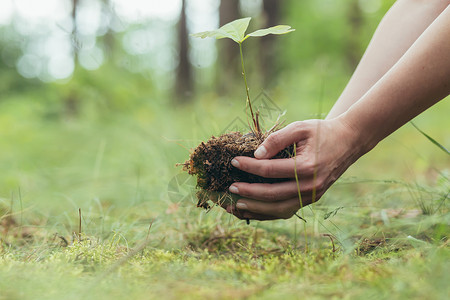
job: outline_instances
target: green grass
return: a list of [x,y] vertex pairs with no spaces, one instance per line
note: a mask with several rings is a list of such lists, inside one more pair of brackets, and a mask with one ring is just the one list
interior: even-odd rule
[[[450,162],[448,156],[432,144],[411,126],[406,126],[382,143],[347,172],[313,208],[305,208],[306,233],[302,221],[296,218],[272,222],[252,222],[249,226],[216,208],[207,213],[195,207],[191,184],[174,164],[185,161],[191,148],[227,126],[232,117],[242,114],[241,101],[224,101],[212,93],[204,93],[193,106],[177,107],[159,104],[158,99],[151,99],[137,109],[130,109],[123,113],[113,112],[104,113],[86,104],[83,117],[68,120],[63,114],[49,115],[45,102],[36,101],[33,94],[20,94],[0,102],[0,292],[0,299],[147,299],[151,298],[270,299],[331,299],[446,299],[450,291],[448,270],[450,266],[448,193]],[[305,86],[286,83],[300,90],[287,94],[284,86],[270,93],[280,107],[288,107],[287,122],[314,116],[318,104],[287,101],[293,96],[312,100],[320,92]],[[444,145],[449,145],[446,114],[450,103],[443,102],[416,120],[418,126]],[[78,236],[79,207],[82,213],[81,240]],[[326,99],[335,97],[333,90],[324,92]]]

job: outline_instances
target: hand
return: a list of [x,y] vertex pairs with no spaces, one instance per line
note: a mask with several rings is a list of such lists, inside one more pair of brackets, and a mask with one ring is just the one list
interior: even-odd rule
[[[240,196],[236,204],[227,206],[226,211],[241,219],[269,220],[290,218],[302,207],[317,201],[348,167],[356,161],[363,153],[356,133],[338,118],[330,120],[311,120],[300,122],[295,122],[278,131],[271,134],[260,146],[255,152],[255,158],[245,157],[236,157],[232,162],[233,166],[247,172],[268,178],[288,178],[285,182],[269,184],[236,182],[229,187],[229,191]],[[288,146],[296,143],[296,156],[288,159],[269,159]],[[295,178],[297,172],[298,184]],[[300,189],[301,200],[299,196]]]

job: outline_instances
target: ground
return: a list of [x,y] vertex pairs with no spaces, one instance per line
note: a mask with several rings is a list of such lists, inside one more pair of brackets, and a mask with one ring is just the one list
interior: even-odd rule
[[[303,299],[447,299],[450,263],[448,198],[450,161],[447,155],[428,141],[411,126],[407,125],[353,166],[320,201],[302,212],[305,222],[297,218],[272,222],[251,222],[249,226],[216,207],[208,212],[196,208],[192,182],[175,165],[186,160],[191,148],[227,126],[230,112],[204,97],[195,106],[177,109],[152,106],[121,114],[111,114],[105,117],[92,116],[77,120],[51,117],[38,113],[44,109],[32,100],[22,99],[23,105],[10,105],[13,100],[0,103],[0,239],[0,299],[147,299],[152,298],[183,299]],[[441,103],[416,121],[417,125],[444,144],[449,143],[446,116],[449,103]],[[198,118],[194,116],[208,116],[217,111],[215,118]],[[299,116],[292,113],[287,120],[294,121]],[[289,98],[281,93],[274,93],[281,99]]]

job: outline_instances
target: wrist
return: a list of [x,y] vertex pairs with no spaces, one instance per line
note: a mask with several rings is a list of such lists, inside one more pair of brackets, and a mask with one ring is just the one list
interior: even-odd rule
[[347,112],[346,112],[331,120],[337,123],[341,131],[341,135],[346,142],[349,148],[353,149],[354,156],[356,156],[355,161],[362,156],[371,150],[379,143],[375,141],[372,136],[368,131],[364,129],[361,123],[358,123],[357,118],[354,120],[351,115]]

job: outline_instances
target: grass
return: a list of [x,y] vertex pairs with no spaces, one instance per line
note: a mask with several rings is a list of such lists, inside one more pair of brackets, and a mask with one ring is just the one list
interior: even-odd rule
[[[119,299],[124,297],[133,299],[164,298],[212,298],[216,299],[273,298],[286,297],[290,299],[306,295],[312,299],[332,298],[347,299],[366,297],[377,299],[383,298],[406,299],[444,299],[448,295],[447,272],[449,265],[449,253],[447,247],[421,241],[411,247],[408,241],[397,240],[391,243],[382,243],[372,247],[361,246],[359,255],[332,251],[329,242],[318,243],[315,248],[307,253],[293,247],[288,240],[273,241],[274,236],[269,234],[256,243],[253,229],[240,229],[230,233],[226,228],[220,243],[222,248],[202,249],[192,246],[175,250],[165,250],[149,246],[129,257],[129,250],[115,237],[100,242],[93,238],[84,237],[83,241],[76,241],[65,248],[56,240],[50,240],[38,246],[15,249],[10,249],[2,253],[1,289],[3,299],[59,299],[84,298]],[[198,242],[206,237],[197,235],[191,243]]]
[[[404,127],[351,168],[319,202],[302,211],[307,223],[296,218],[272,222],[251,222],[250,227],[216,208],[206,213],[194,207],[196,201],[192,197],[192,184],[174,165],[187,159],[189,149],[227,125],[231,115],[242,114],[241,106],[225,105],[212,94],[200,96],[196,105],[174,108],[153,102],[122,114],[109,112],[105,114],[93,109],[82,118],[48,117],[46,105],[34,100],[33,95],[22,94],[0,102],[0,280],[0,299],[147,299],[151,298],[264,299],[284,298],[333,299],[446,299],[450,291],[448,270],[450,266],[448,193],[449,189],[449,158],[411,127]],[[443,102],[415,121],[417,125],[444,145],[449,145],[445,126],[448,103]],[[283,89],[271,92],[281,107],[293,105]],[[305,104],[301,113],[304,118],[313,115],[316,104]],[[296,97],[313,98],[315,92],[299,87],[306,94],[296,93]],[[300,117],[289,107],[288,122]],[[78,209],[81,209],[81,236],[77,235],[79,227]],[[308,249],[304,246],[307,235]]]

